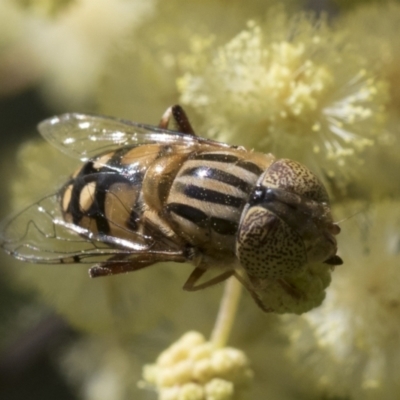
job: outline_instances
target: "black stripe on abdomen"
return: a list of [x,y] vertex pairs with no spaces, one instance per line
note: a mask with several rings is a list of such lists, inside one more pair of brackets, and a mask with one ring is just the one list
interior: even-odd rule
[[227,163],[235,163],[238,159],[239,158],[235,156],[230,154],[216,153],[203,153],[195,156],[191,159],[198,160],[203,160],[220,162]]
[[201,154],[198,154],[191,159],[198,160],[213,161],[217,162],[226,163],[230,163],[240,167],[258,176],[262,174],[263,170],[258,165],[254,163],[240,158],[236,156],[230,154],[218,153],[205,153]]
[[211,227],[215,232],[220,234],[223,235],[229,235],[233,236],[236,235],[238,228],[238,223],[228,220],[216,217],[211,217],[210,220]]
[[201,166],[197,167],[189,168],[182,172],[182,176],[194,176],[200,178],[206,178],[218,181],[227,184],[240,190],[246,193],[250,191],[253,185],[251,185],[247,182],[233,174],[224,171],[216,168],[212,168],[205,166]]
[[206,227],[208,224],[208,218],[207,214],[200,210],[194,207],[185,204],[177,203],[170,203],[167,207],[168,211],[172,212],[179,216],[184,218],[202,228]]
[[[119,183],[128,184],[131,186],[138,186],[139,191],[141,182],[139,178],[144,174],[137,174],[136,178],[132,181],[128,178],[122,175],[112,172],[103,172],[100,168],[100,172],[92,173],[88,175],[83,175],[79,174],[73,181],[73,188],[70,202],[66,211],[72,215],[74,225],[81,225],[81,220],[85,217],[92,219],[96,224],[97,232],[108,235],[111,231],[110,224],[114,221],[109,221],[106,217],[106,198],[112,186]],[[80,197],[83,189],[89,184],[95,182],[95,189],[90,207],[86,210],[81,210]],[[136,226],[136,222],[138,218],[136,210],[137,206],[135,205],[128,221],[129,227],[134,230]]]
[[229,235],[233,236],[236,234],[238,227],[238,223],[228,220],[221,218],[210,216],[198,209],[194,207],[185,204],[177,203],[172,203],[168,205],[168,211],[169,211],[193,223],[201,228],[205,228],[209,227],[215,232],[222,235]]
[[258,176],[262,174],[263,172],[263,170],[257,165],[249,161],[244,160],[240,160],[235,164],[238,166]]
[[234,196],[227,194],[222,193],[214,190],[201,187],[196,185],[191,184],[187,184],[177,183],[177,189],[186,196],[190,199],[194,199],[211,203],[215,204],[219,204],[239,208],[244,205],[244,199]]

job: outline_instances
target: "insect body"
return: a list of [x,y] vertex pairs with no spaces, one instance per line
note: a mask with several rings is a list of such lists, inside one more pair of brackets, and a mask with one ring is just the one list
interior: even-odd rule
[[[22,260],[40,263],[91,263],[90,273],[92,277],[110,275],[137,270],[162,261],[188,262],[196,266],[183,287],[187,290],[198,290],[220,282],[235,275],[250,292],[257,303],[266,311],[272,310],[259,299],[257,283],[266,280],[278,280],[289,293],[292,289],[285,282],[286,277],[299,273],[310,263],[340,264],[335,237],[340,228],[332,221],[327,194],[322,184],[308,169],[296,162],[197,137],[182,109],[178,105],[166,110],[158,128],[99,116],[76,114],[67,114],[44,121],[39,126],[42,135],[61,150],[84,161],[84,165],[76,171],[57,194],[42,199],[5,223],[3,228],[2,247],[9,253]],[[217,275],[202,284],[198,281],[208,269],[216,269]],[[178,131],[166,130],[170,122],[175,122]]]

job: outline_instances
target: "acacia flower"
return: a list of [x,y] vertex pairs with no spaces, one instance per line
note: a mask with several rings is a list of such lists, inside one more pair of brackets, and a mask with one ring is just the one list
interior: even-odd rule
[[145,366],[143,376],[146,382],[156,386],[159,394],[159,399],[166,400],[180,399],[201,400],[225,400],[238,398],[238,393],[249,386],[253,375],[246,356],[242,351],[229,347],[217,348],[211,343],[206,341],[202,334],[195,332],[188,332],[166,350],[160,354],[155,364]]
[[[380,202],[370,205],[360,214],[343,223],[343,231],[339,240],[341,255],[346,260],[346,264],[337,268],[334,279],[322,306],[296,319],[286,317],[290,322],[287,327],[292,343],[289,353],[298,362],[297,374],[307,374],[307,378],[312,377],[316,386],[322,391],[333,396],[343,396],[356,400],[367,399],[391,399],[396,397],[400,391],[397,366],[400,362],[400,280],[400,204],[398,200]],[[357,211],[363,210],[361,203],[349,204],[336,207],[336,215],[346,217]]]
[[234,278],[230,278],[227,282],[217,318],[210,341],[206,341],[203,335],[197,332],[193,331],[187,333],[161,353],[154,364],[146,365],[143,370],[144,381],[139,384],[144,388],[148,384],[155,387],[160,400],[228,400],[239,399],[248,388],[252,380],[253,374],[246,356],[243,352],[237,349],[226,347],[226,343],[233,325],[242,288],[240,283]]
[[[137,18],[147,13],[124,13],[127,7],[146,4],[139,0],[129,4],[116,0],[117,8],[104,5],[104,10],[114,10],[88,21],[87,17],[103,1],[80,0],[60,11],[58,21],[45,29],[39,27],[32,40],[39,46],[44,39],[46,44],[41,60],[49,65],[48,95],[61,104],[67,100],[76,105],[97,89],[100,75],[104,78],[100,100],[102,112],[122,116],[135,115],[135,120],[153,122],[167,105],[179,99],[195,111],[210,136],[301,161],[338,187],[345,187],[363,165],[362,157],[378,143],[386,119],[387,89],[376,68],[370,68],[368,56],[357,54],[357,46],[348,33],[330,28],[325,21],[301,14],[291,18],[278,10],[244,28],[246,21],[262,8],[263,0],[235,1],[235,11],[227,15],[225,1],[185,2],[176,0],[158,3],[156,13],[148,1],[153,16],[136,26]],[[400,329],[398,291],[400,281],[397,269],[399,261],[399,203],[392,201],[372,206],[370,221],[361,232],[346,225],[339,246],[346,266],[336,268],[334,285],[322,307],[303,316],[288,318],[289,353],[294,364],[287,363],[282,351],[285,341],[282,337],[272,338],[267,349],[266,316],[251,303],[251,312],[245,314],[238,334],[245,337],[263,376],[259,383],[259,398],[275,391],[290,398],[298,391],[292,375],[304,370],[312,393],[315,386],[329,395],[351,396],[356,400],[370,396],[391,398],[400,389],[397,381],[399,336]],[[101,281],[90,281],[84,265],[56,268],[29,265],[18,267],[18,282],[37,289],[41,297],[81,329],[92,332],[113,333],[134,342],[138,334],[172,336],[183,327],[200,330],[210,322],[210,310],[216,303],[218,288],[191,294],[181,292],[180,285],[190,272],[187,268],[166,265],[124,276],[110,277]],[[234,399],[250,386],[252,374],[246,355],[240,350],[226,347],[226,335],[213,335],[208,342],[200,333],[190,332],[170,347],[144,370],[144,380],[157,390],[162,399]],[[22,150],[19,163],[25,178],[14,185],[14,203],[28,197],[27,192],[35,191],[35,198],[45,195],[54,180],[54,191],[72,169],[62,168],[59,154],[42,145],[31,145]],[[138,360],[134,354],[113,350],[96,365],[88,363],[85,399],[127,398],[124,381],[138,373]],[[321,303],[330,280],[329,266],[313,266],[291,283],[304,289],[306,305],[291,304],[265,282],[263,301],[286,311],[302,312]],[[128,31],[133,34],[112,53],[108,49]],[[77,351],[69,369],[84,363],[81,351]],[[349,216],[347,204],[335,216]],[[66,38],[65,47],[59,45],[60,38]],[[58,166],[50,170],[43,165]],[[203,21],[201,15],[212,16]]]
[[[285,278],[285,284],[282,284],[282,281],[276,281],[268,279],[259,280],[256,290],[263,303],[269,307],[275,312],[281,314],[288,313],[301,314],[319,306],[323,301],[325,297],[325,291],[331,282],[331,267],[326,264],[320,263],[312,263],[307,265],[305,269],[296,275]],[[290,291],[285,285],[288,285],[291,289]],[[293,295],[292,289],[297,293]]]
[[339,18],[336,22],[337,29],[349,31],[350,39],[357,47],[359,53],[367,60],[370,67],[376,74],[388,82],[389,94],[387,101],[388,121],[379,134],[378,145],[366,152],[359,188],[363,197],[376,198],[383,195],[399,194],[399,185],[394,184],[398,178],[400,142],[400,123],[399,119],[400,101],[400,44],[399,38],[400,15],[400,2],[391,2],[374,2],[357,8]]
[[181,0],[158,1],[147,17],[142,20],[140,26],[135,26],[108,54],[99,88],[98,104],[101,112],[108,115],[120,115],[139,122],[158,123],[157,117],[170,105],[175,104],[179,101],[179,92],[176,86],[176,80],[183,72],[179,60],[180,55],[189,52],[191,39],[198,36],[205,37],[213,35],[217,44],[223,44],[243,28],[247,20],[263,16],[272,5],[283,4],[290,10],[295,10],[301,7],[303,0],[294,2],[290,0],[249,0],[245,2],[241,0],[193,0],[189,2]]
[[373,2],[371,4],[360,7],[340,18],[337,23],[339,28],[349,30],[351,36],[351,40],[357,44],[359,51],[364,57],[368,59],[369,63],[375,70],[377,74],[385,78],[389,84],[389,97],[388,101],[389,111],[398,115],[400,107],[400,44],[399,40],[400,12],[400,3],[391,1],[384,4]]
[[25,12],[24,43],[33,54],[31,65],[40,70],[41,74],[40,84],[44,97],[52,107],[82,108],[94,104],[94,100],[105,61],[110,50],[126,33],[139,23],[152,8],[153,1],[144,2],[140,0],[127,1],[119,0],[75,0],[63,5],[54,1],[47,2],[43,0],[39,3],[26,1],[27,8]]
[[[344,186],[350,179],[350,166],[358,166],[363,163],[358,153],[373,144],[385,121],[384,107],[387,97],[386,85],[365,67],[365,59],[358,55],[344,32],[330,29],[324,19],[318,20],[306,14],[301,14],[291,18],[281,11],[275,10],[261,23],[249,22],[248,27],[222,46],[215,46],[213,36],[193,38],[192,52],[181,57],[183,73],[178,82],[182,103],[189,106],[201,114],[204,128],[210,135],[219,139],[298,160],[304,163],[317,173],[334,178],[336,186]],[[347,180],[338,179],[344,176]]]

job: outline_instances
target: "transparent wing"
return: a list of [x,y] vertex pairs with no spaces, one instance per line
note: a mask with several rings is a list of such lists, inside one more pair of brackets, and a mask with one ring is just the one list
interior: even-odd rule
[[87,263],[91,264],[103,262],[109,257],[117,255],[122,259],[137,254],[142,254],[148,252],[154,242],[152,238],[143,236],[138,233],[132,233],[132,241],[101,234],[96,234],[84,228],[64,221],[61,214],[58,194],[53,194],[42,199],[26,208],[22,211],[4,222],[0,228],[0,246],[8,253],[18,259],[29,262],[45,264],[70,263]]
[[200,144],[211,144],[216,147],[227,148],[232,147],[226,144],[199,137],[162,129],[153,126],[140,124],[125,120],[102,116],[74,113],[69,113],[50,118],[45,120],[38,125],[38,128],[43,137],[56,147],[69,156],[85,161],[103,152],[110,151],[122,146],[140,144],[161,143],[173,145],[174,144],[189,146]]

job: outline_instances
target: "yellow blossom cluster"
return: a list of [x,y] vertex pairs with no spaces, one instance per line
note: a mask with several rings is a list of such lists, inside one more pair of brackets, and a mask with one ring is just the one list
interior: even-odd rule
[[253,378],[253,374],[246,356],[242,351],[229,347],[217,348],[211,343],[206,341],[204,337],[198,332],[188,332],[168,348],[160,354],[155,363],[144,367],[143,377],[146,382],[155,386],[161,400],[224,400],[239,399],[243,391],[247,389]]
[[[44,0],[38,1],[20,0],[21,5],[16,1],[4,0],[0,6],[1,13],[6,22],[0,26],[0,34],[10,23],[9,16],[15,14],[20,18],[19,25],[11,24],[13,32],[19,35],[18,45],[13,48],[11,54],[5,53],[5,61],[0,52],[0,68],[7,79],[0,83],[0,94],[2,86],[7,85],[9,80],[17,79],[26,85],[36,83],[45,101],[55,110],[65,107],[79,109],[93,107],[98,84],[110,49],[114,48],[116,41],[120,41],[126,33],[142,22],[152,7],[153,2],[137,0],[128,1],[120,0],[107,1],[103,0]],[[14,63],[18,68],[17,60],[23,60],[24,71],[15,78]],[[30,78],[29,82],[25,82],[26,76]],[[3,61],[5,65],[1,68]]]
[[181,96],[181,102],[202,115],[203,129],[212,137],[264,151],[270,151],[277,155],[296,159],[306,164],[322,177],[329,177],[337,187],[345,187],[354,177],[354,167],[360,168],[363,163],[361,152],[367,147],[374,145],[386,121],[385,105],[388,97],[387,84],[365,68],[365,58],[356,52],[345,31],[334,31],[323,19],[318,21],[304,13],[291,18],[277,9],[269,13],[267,20],[262,23],[251,22],[246,30],[241,32],[223,46],[215,46],[213,37],[193,38],[192,52],[181,57],[184,73],[177,83]]
[[285,277],[285,283],[279,280],[261,279],[257,282],[256,291],[262,302],[274,312],[282,314],[287,313],[301,314],[319,306],[323,301],[325,297],[325,292],[331,281],[331,267],[323,263],[313,264],[309,263],[305,269],[296,275]]
[[339,28],[349,30],[352,40],[359,46],[359,50],[368,60],[369,67],[376,71],[376,74],[386,79],[388,83],[389,91],[389,112],[398,116],[398,112],[400,105],[400,74],[398,66],[400,61],[400,44],[398,38],[400,19],[400,2],[394,2],[392,1],[381,4],[377,2],[358,8],[347,14],[337,22]]
[[179,92],[175,82],[185,71],[180,64],[178,56],[188,54],[193,38],[215,36],[215,45],[222,45],[244,27],[247,21],[257,15],[264,15],[270,8],[278,3],[283,4],[291,9],[299,9],[302,3],[289,0],[249,0],[245,2],[241,0],[201,0],[194,0],[187,2],[180,0],[170,0],[168,1],[159,1],[147,18],[141,20],[141,24],[130,31],[110,52],[105,64],[101,82],[98,92],[99,111],[108,115],[120,115],[136,121],[156,124],[159,117],[166,107],[179,101]]
[[[250,386],[262,398],[291,399],[295,398],[396,399],[400,390],[398,375],[400,336],[400,241],[400,178],[400,3],[393,1],[330,1],[339,13],[331,18],[299,10],[303,1],[230,0],[203,1],[47,0],[3,0],[0,5],[0,96],[34,84],[55,114],[59,108],[85,112],[89,107],[101,113],[156,125],[164,109],[178,102],[185,107],[198,135],[296,160],[308,166],[328,187],[336,220],[342,219],[337,252],[345,262],[332,273],[330,265],[312,265],[300,275],[280,281],[259,281],[255,290],[261,301],[277,313],[306,313],[300,316],[266,316],[251,303],[251,312],[239,313],[241,323],[234,333],[253,363],[256,379],[242,350],[225,347],[236,311],[236,304],[230,316],[220,346],[196,332],[188,332],[143,370],[142,388],[157,391],[160,400],[225,400],[245,397]],[[55,267],[17,265],[15,279],[19,286],[36,289],[45,303],[52,305],[79,330],[116,336],[130,343],[122,350],[99,341],[92,350],[93,337],[74,350],[64,370],[78,372],[83,400],[147,398],[149,391],[136,389],[140,367],[157,349],[157,338],[164,343],[186,329],[209,331],[220,294],[219,287],[189,294],[179,290],[191,270],[175,265],[162,265],[132,274],[90,281],[85,266]],[[29,143],[20,150],[15,169],[6,171],[13,181],[13,203],[17,207],[56,191],[75,167],[46,146]],[[136,353],[140,334],[145,338],[141,359]],[[296,299],[292,296],[294,287],[301,295]]]
[[344,218],[358,211],[358,215],[343,223],[342,239],[340,243],[340,252],[346,263],[342,266],[338,267],[324,303],[318,308],[304,315],[299,319],[287,318],[288,324],[286,328],[292,342],[290,354],[300,367],[296,373],[301,375],[305,373],[314,380],[315,385],[322,391],[356,400],[367,399],[395,399],[400,391],[400,384],[398,378],[398,370],[394,367],[400,363],[400,355],[397,350],[400,342],[400,204],[398,200],[390,200],[372,204],[364,204],[360,202],[348,202],[335,207],[336,215]]
[[388,89],[388,96],[386,102],[387,122],[378,133],[376,145],[368,149],[363,156],[364,163],[360,167],[358,171],[359,178],[352,183],[352,195],[361,198],[379,199],[385,196],[398,196],[400,187],[395,183],[398,178],[400,143],[400,68],[400,43],[398,39],[400,22],[400,2],[386,1],[379,2],[371,1],[357,7],[340,18],[335,23],[337,29],[349,31],[349,40],[355,44],[357,51],[365,57],[366,67],[378,77],[386,81]]

